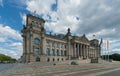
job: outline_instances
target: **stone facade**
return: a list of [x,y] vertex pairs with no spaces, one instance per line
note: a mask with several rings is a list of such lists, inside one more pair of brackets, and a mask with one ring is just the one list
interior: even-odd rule
[[76,36],[72,36],[69,27],[67,31],[68,31],[67,34],[63,35],[65,34],[52,35],[51,33],[49,34],[47,34],[44,27],[45,22],[46,21],[42,19],[32,15],[28,14],[27,16],[26,25],[22,30],[23,44],[23,55],[22,60],[24,63],[33,62],[41,62],[60,61],[79,59],[83,59],[100,58],[100,52],[101,48],[98,40],[97,39],[89,40],[86,37],[84,33],[84,35],[80,37]]

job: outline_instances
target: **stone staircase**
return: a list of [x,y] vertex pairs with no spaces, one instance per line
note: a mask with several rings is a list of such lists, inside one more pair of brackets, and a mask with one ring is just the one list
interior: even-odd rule
[[78,63],[79,64],[83,64],[90,63],[92,61],[89,59],[84,59],[86,60],[81,59],[78,59],[74,60],[67,60],[63,62],[59,62],[55,64],[61,65],[68,64],[68,65],[71,64],[72,61],[74,61]]
[[79,64],[83,64],[90,63],[92,61],[90,59],[86,59],[82,60],[84,59],[77,59],[79,58],[72,60],[60,61],[51,62],[53,61],[49,62],[35,62],[29,63],[27,64],[32,64],[40,66],[48,66],[61,65],[67,65],[65,64],[70,65],[72,61],[74,61],[78,63]]

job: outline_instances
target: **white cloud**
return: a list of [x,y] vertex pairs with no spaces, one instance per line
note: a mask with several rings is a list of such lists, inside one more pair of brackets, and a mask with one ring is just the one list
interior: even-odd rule
[[[22,55],[23,48],[22,47],[22,41],[21,43],[22,39],[22,38],[19,32],[15,30],[8,26],[4,26],[3,24],[0,24],[0,53],[2,53],[6,55],[10,56],[17,59]],[[16,41],[18,42],[15,42]]]
[[12,50],[4,48],[0,48],[0,53],[3,54],[7,55],[13,58],[17,58],[16,59],[20,58],[21,54],[22,56],[22,51],[21,51],[18,49],[19,50],[15,49],[17,50]]
[[[27,7],[26,9],[32,13],[35,9],[37,12],[35,12],[39,15],[43,14],[43,17],[46,21],[47,20],[49,19],[48,14],[51,18],[51,21],[53,22],[46,22],[46,28],[48,28],[52,30],[57,33],[59,32],[62,33],[66,32],[68,27],[72,29],[73,32],[75,32],[77,27],[79,27],[79,25],[76,25],[81,21],[76,19],[76,17],[79,15],[75,12],[77,11],[77,7],[79,7],[81,1],[79,0],[71,1],[73,0],[58,0],[58,2],[54,2],[57,0],[48,1],[50,0],[43,0],[45,1],[38,0],[40,1],[36,0],[29,0],[31,1],[27,1]],[[56,8],[57,8],[57,11],[52,11],[52,5],[56,3],[59,3]],[[57,28],[60,27],[61,27],[61,29]]]
[[3,26],[3,24],[0,24],[0,38],[4,38],[8,39],[9,38],[15,39],[22,40],[22,38],[19,32],[15,30],[8,26]]
[[16,46],[14,47],[18,46],[22,46],[22,43],[20,42],[15,42],[17,43],[13,43],[9,46]]
[[2,37],[1,39],[0,37],[0,42],[6,42],[6,38]]
[[51,11],[50,6],[51,8],[51,4],[52,4],[56,1],[54,0],[49,1],[51,0],[43,0],[45,1],[37,0],[29,0],[26,2],[27,8],[25,8],[33,13],[36,9],[36,13],[39,14],[44,14],[42,13],[46,14],[50,12]]
[[19,13],[21,14],[20,15],[22,19],[22,24],[26,25],[26,14]]

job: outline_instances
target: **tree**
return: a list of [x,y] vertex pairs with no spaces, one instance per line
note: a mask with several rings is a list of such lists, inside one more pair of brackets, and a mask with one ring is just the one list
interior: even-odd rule
[[[120,54],[116,53],[115,53],[111,55],[109,55],[109,59],[115,60],[116,61],[120,61]],[[105,58],[108,59],[108,55],[102,55],[102,58],[105,59]]]
[[17,60],[15,59],[10,57],[3,54],[0,54],[0,62],[8,61],[9,62],[15,62]]

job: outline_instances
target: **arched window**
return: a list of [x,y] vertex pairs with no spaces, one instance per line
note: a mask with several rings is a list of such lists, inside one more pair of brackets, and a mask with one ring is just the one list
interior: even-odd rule
[[39,48],[35,48],[34,51],[37,56],[39,53]]
[[53,63],[55,61],[54,57],[53,59]]
[[38,26],[41,27],[43,25],[40,23],[38,23]]
[[59,50],[57,48],[56,55],[59,56]]
[[63,51],[61,49],[61,57],[63,55]]
[[38,44],[36,45],[40,44],[40,40],[37,38],[34,39],[34,44]]
[[48,47],[46,50],[46,55],[50,55],[50,49]]
[[56,60],[59,61],[59,58]]
[[40,62],[40,58],[38,57],[36,57],[36,62]]
[[55,50],[53,48],[52,50],[52,54],[54,57],[55,53]]
[[31,24],[34,25],[34,23],[36,22],[32,21]]
[[48,62],[51,60],[48,58],[47,61]]
[[61,60],[63,61],[63,57]]

